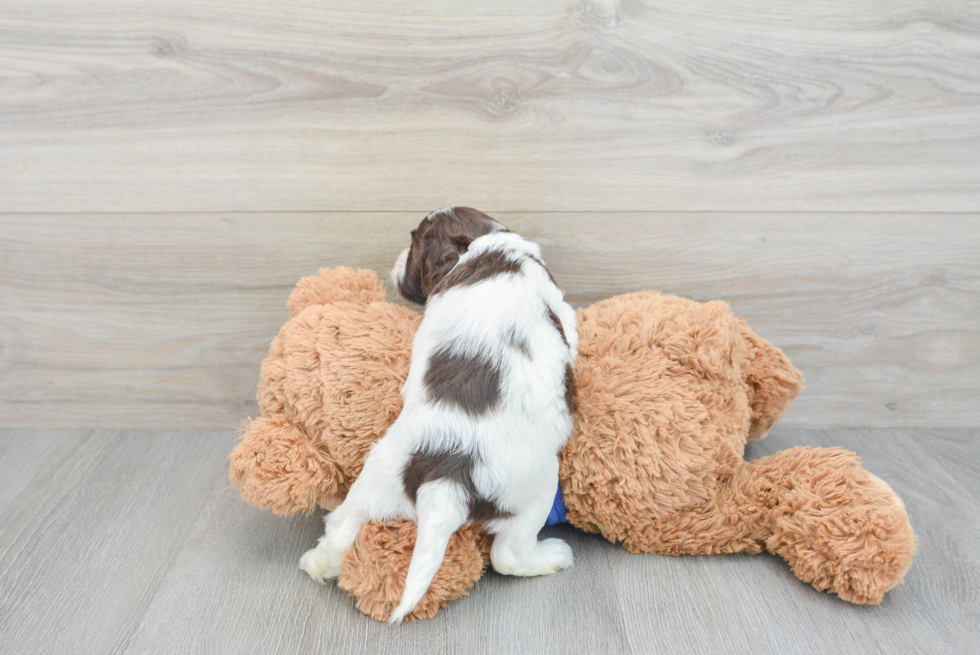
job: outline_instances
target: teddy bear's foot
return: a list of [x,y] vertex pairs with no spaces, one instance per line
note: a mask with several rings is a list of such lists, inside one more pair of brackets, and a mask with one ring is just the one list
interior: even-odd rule
[[[856,604],[878,604],[883,598],[884,594],[901,582],[915,551],[915,540],[902,501],[886,483],[862,468],[852,470],[854,499],[850,505],[825,516],[807,518],[805,522],[786,520],[779,522],[780,534],[772,539],[779,542],[778,551],[787,558],[795,573],[818,589],[835,593],[843,599]],[[817,534],[828,535],[818,542]]]
[[314,580],[322,584],[329,579],[333,579],[339,576],[345,552],[336,551],[325,544],[321,544],[307,552],[300,558],[299,567],[304,571]]
[[[403,595],[404,585],[415,543],[416,523],[403,519],[386,523],[367,521],[362,526],[355,542],[346,554],[338,585],[356,598],[358,609],[379,621],[389,620]],[[467,524],[451,536],[443,562],[422,599],[404,618],[430,618],[450,601],[465,595],[481,576],[489,557],[490,541],[484,529],[477,524]]]
[[746,464],[738,473],[735,486],[742,503],[739,514],[743,519],[754,515],[767,525],[766,549],[785,558],[797,576],[822,591],[829,591],[850,602],[861,604],[878,604],[886,592],[901,582],[911,563],[915,550],[915,539],[903,503],[888,485],[862,467],[856,455],[838,448],[801,448],[797,447]]
[[573,555],[570,546],[561,539],[551,538],[537,542],[530,548],[520,551],[506,544],[498,537],[491,550],[491,560],[494,570],[502,574],[518,576],[535,576],[548,575],[573,566]]

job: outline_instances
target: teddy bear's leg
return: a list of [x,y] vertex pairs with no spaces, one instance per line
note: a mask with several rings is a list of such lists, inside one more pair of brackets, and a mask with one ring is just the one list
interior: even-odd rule
[[[348,550],[337,584],[355,597],[358,609],[379,621],[387,621],[403,595],[404,586],[417,535],[416,523],[405,519],[382,523],[370,521],[363,524],[354,545]],[[440,567],[424,596],[407,618],[430,618],[450,601],[467,594],[482,574],[489,560],[490,540],[484,528],[475,524],[466,524],[451,537]]]
[[394,518],[412,511],[400,487],[401,476],[398,464],[399,460],[393,448],[394,441],[382,439],[372,448],[361,473],[353,483],[344,501],[325,518],[325,532],[315,548],[308,551],[301,557],[299,566],[318,582],[337,577],[340,571],[344,556],[355,540],[362,524],[370,518]]
[[572,566],[573,558],[571,548],[562,539],[552,538],[537,541],[537,535],[545,523],[554,501],[554,490],[557,485],[557,474],[553,476],[543,475],[544,480],[554,480],[554,484],[541,484],[533,493],[520,513],[511,517],[496,520],[490,528],[495,535],[490,555],[494,570],[503,574],[519,576],[530,576],[547,575]]
[[467,520],[468,504],[465,493],[458,482],[447,480],[437,480],[420,485],[418,489],[416,502],[417,516],[417,536],[404,587],[402,599],[389,618],[389,623],[398,623],[413,610],[427,590],[431,582],[442,563],[451,537]]
[[829,591],[852,603],[877,604],[888,590],[901,582],[915,551],[915,539],[902,501],[884,482],[863,468],[855,454],[838,448],[811,448],[797,447],[742,465],[731,481],[730,493],[721,506],[729,525],[751,526],[757,537],[765,538],[765,549],[786,559],[797,576],[820,590]]

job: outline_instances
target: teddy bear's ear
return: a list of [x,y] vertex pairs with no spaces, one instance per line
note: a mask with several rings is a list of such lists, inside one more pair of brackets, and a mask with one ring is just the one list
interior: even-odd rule
[[321,269],[317,275],[302,278],[291,293],[287,303],[292,318],[310,306],[344,302],[367,303],[384,301],[385,295],[383,284],[375,272],[369,269],[355,269],[347,267],[341,267],[334,269]]

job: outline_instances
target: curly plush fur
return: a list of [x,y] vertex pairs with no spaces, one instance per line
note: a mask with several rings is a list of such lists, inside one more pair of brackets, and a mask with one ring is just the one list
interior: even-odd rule
[[[561,456],[560,481],[570,524],[596,532],[636,553],[697,554],[768,551],[786,559],[799,578],[854,603],[877,603],[902,577],[911,564],[916,542],[901,501],[888,485],[861,467],[855,454],[840,449],[793,448],[753,462],[743,461],[744,443],[763,438],[802,387],[802,377],[781,351],[759,337],[722,302],[701,303],[653,292],[640,292],[611,298],[579,311],[579,355],[575,373],[579,394],[579,419]],[[291,317],[277,336],[263,365],[258,396],[263,417],[249,423],[231,456],[231,477],[248,503],[287,514],[337,506],[361,468],[365,454],[402,409],[398,391],[407,377],[412,339],[421,317],[414,311],[384,302],[383,286],[373,272],[340,268],[301,280],[289,301]],[[346,558],[338,583],[356,597],[359,609],[384,621],[398,602],[412,550],[415,526],[405,521],[365,524]],[[428,617],[473,586],[486,567],[489,540],[479,528],[466,525],[453,537],[442,568],[412,617]]]

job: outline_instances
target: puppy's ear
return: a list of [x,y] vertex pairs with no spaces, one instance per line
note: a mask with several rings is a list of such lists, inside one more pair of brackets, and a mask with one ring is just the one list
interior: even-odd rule
[[422,289],[427,298],[432,290],[449,272],[457,263],[461,255],[466,252],[466,247],[461,247],[452,239],[437,239],[429,243],[424,260],[422,272]]
[[494,232],[506,231],[505,227],[482,212],[467,207],[455,207],[441,210],[427,216],[412,234],[412,244],[399,288],[403,296],[419,304],[424,304],[432,290],[453,268],[475,239]]
[[411,232],[412,241],[403,267],[397,280],[397,287],[402,296],[409,300],[418,304],[425,304],[428,293],[424,288],[423,278],[425,265],[423,239],[429,225],[426,218],[419,227]]
[[450,237],[451,242],[457,247],[459,255],[465,252],[473,240],[473,236],[465,233],[458,233]]

